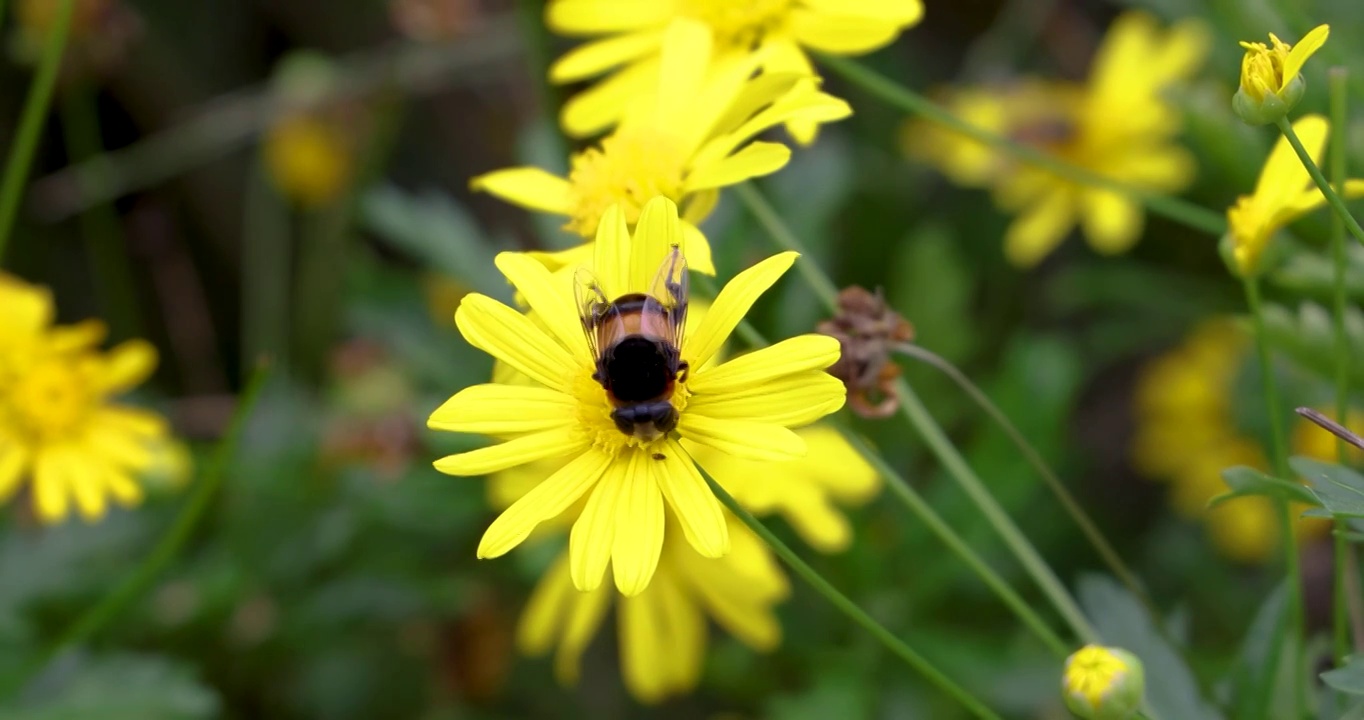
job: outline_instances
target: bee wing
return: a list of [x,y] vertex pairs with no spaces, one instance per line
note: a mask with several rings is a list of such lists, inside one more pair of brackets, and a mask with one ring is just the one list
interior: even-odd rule
[[650,289],[646,303],[646,311],[652,309],[660,312],[667,317],[670,331],[670,338],[675,348],[681,349],[689,301],[689,286],[688,269],[685,259],[677,245],[673,245],[656,274]]
[[596,360],[600,358],[599,340],[602,325],[607,322],[618,321],[618,317],[611,310],[611,306],[601,287],[600,283],[589,269],[580,267],[575,273],[574,292],[576,305],[592,358]]

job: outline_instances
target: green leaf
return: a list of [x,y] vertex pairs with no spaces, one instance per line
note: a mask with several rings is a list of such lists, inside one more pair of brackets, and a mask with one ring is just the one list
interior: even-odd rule
[[[1264,310],[1266,333],[1271,344],[1291,357],[1297,365],[1314,373],[1324,379],[1333,380],[1335,371],[1335,341],[1330,313],[1321,305],[1310,302],[1302,302],[1295,315],[1290,309],[1276,305],[1267,305]],[[1347,310],[1345,321],[1350,356],[1364,355],[1364,316],[1356,309]],[[1364,366],[1352,362],[1350,366],[1351,381],[1356,387],[1364,382]]]
[[1215,497],[1209,502],[1208,507],[1212,508],[1234,498],[1248,496],[1262,496],[1312,505],[1320,505],[1315,495],[1302,484],[1273,477],[1253,468],[1242,466],[1225,469],[1221,475],[1232,491]]
[[1308,482],[1321,505],[1335,517],[1364,517],[1364,477],[1348,468],[1333,464],[1324,463],[1310,458],[1296,456],[1289,461],[1292,468]]
[[1322,681],[1329,686],[1341,692],[1352,695],[1364,695],[1364,657],[1356,655],[1349,658],[1345,666],[1333,669],[1320,674]]
[[1220,713],[1202,698],[1197,680],[1177,648],[1170,644],[1151,620],[1144,606],[1117,582],[1106,576],[1088,575],[1081,578],[1078,584],[1078,597],[1087,617],[1091,618],[1104,644],[1125,649],[1142,659],[1147,678],[1147,699],[1158,717],[1183,720],[1212,720],[1221,718]]
[[[1264,676],[1276,627],[1283,617],[1286,603],[1286,585],[1280,582],[1266,597],[1257,611],[1245,635],[1231,675],[1231,697],[1237,702],[1233,717],[1253,717],[1257,702],[1263,701],[1262,689],[1266,680]],[[1279,673],[1271,703],[1291,700],[1291,694],[1284,691],[1284,679],[1291,676],[1291,663],[1280,663]],[[1294,655],[1284,653],[1288,658]]]
[[[1334,286],[1335,263],[1329,255],[1299,247],[1297,252],[1291,253],[1283,264],[1269,274],[1268,280],[1277,286],[1290,290],[1299,295],[1310,295],[1327,302],[1331,298]],[[1364,247],[1349,242],[1346,246],[1346,257],[1345,288],[1348,295],[1357,298],[1364,297]]]

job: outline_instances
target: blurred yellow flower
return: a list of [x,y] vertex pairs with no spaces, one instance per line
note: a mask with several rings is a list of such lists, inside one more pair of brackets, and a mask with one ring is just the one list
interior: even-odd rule
[[353,171],[352,148],[343,129],[336,123],[320,116],[295,115],[279,122],[266,133],[263,149],[265,166],[272,183],[281,194],[292,201],[307,207],[323,206],[337,199],[350,182]]
[[156,464],[156,450],[169,439],[163,418],[145,410],[112,404],[111,397],[132,389],[150,375],[156,364],[155,348],[143,341],[128,341],[103,354],[95,346],[103,339],[104,329],[98,322],[49,327],[53,312],[50,294],[0,272],[0,315],[8,319],[0,331],[0,464],[0,503],[12,498],[26,478],[31,478],[34,506],[40,520],[52,524],[67,518],[72,502],[87,521],[104,515],[109,497],[125,507],[140,503],[144,492],[133,477]]
[[[1337,458],[1337,439],[1334,435],[1303,417],[1295,416],[1296,420],[1291,437],[1292,454],[1306,456],[1328,462],[1334,462]],[[1364,436],[1364,412],[1354,408],[1350,408],[1345,419],[1338,418],[1334,407],[1319,407],[1315,409],[1325,416],[1335,420],[1357,435]],[[1345,443],[1351,464],[1358,465],[1364,460],[1364,451]]]
[[[547,9],[546,22],[551,29],[567,36],[600,37],[569,52],[550,67],[550,79],[557,83],[579,82],[610,72],[610,76],[569,100],[562,109],[561,122],[566,132],[575,137],[589,136],[606,130],[624,117],[629,98],[669,85],[656,69],[671,62],[661,50],[671,22],[680,17],[701,23],[707,35],[707,55],[712,44],[717,55],[727,60],[740,56],[757,56],[764,72],[814,75],[806,49],[851,56],[875,50],[892,42],[901,31],[918,23],[924,11],[920,0],[668,0],[623,3],[616,0],[553,0]],[[808,143],[814,137],[818,119],[805,117],[781,119],[799,142]],[[693,45],[687,51],[699,57],[701,46]]]
[[[1278,514],[1272,502],[1260,497],[1238,497],[1209,509],[1208,502],[1228,491],[1220,472],[1239,465],[1268,471],[1269,464],[1260,445],[1237,428],[1233,404],[1235,384],[1248,355],[1248,338],[1231,320],[1215,318],[1196,327],[1180,346],[1148,363],[1137,380],[1135,395],[1136,431],[1131,450],[1134,464],[1141,473],[1170,482],[1170,502],[1178,515],[1205,523],[1210,539],[1221,554],[1237,562],[1258,563],[1270,559],[1278,546]],[[1329,526],[1320,520],[1304,519],[1296,524],[1299,533],[1311,536],[1322,534]],[[1295,446],[1300,454],[1314,454],[1315,447]],[[1334,445],[1326,458],[1334,458]]]
[[1095,645],[1087,645],[1068,657],[1065,663],[1062,682],[1063,697],[1069,709],[1084,720],[1129,720],[1135,716],[1142,702],[1145,686],[1143,665],[1137,657],[1126,650]]
[[[554,518],[584,496],[589,499],[570,537],[571,575],[576,587],[587,592],[599,586],[609,564],[621,593],[636,596],[650,584],[664,540],[665,503],[671,507],[689,544],[706,557],[722,557],[730,546],[720,506],[671,430],[652,439],[624,433],[612,418],[613,406],[594,374],[597,370],[572,293],[572,283],[524,254],[501,253],[496,262],[541,323],[476,292],[465,297],[456,314],[457,327],[469,342],[534,381],[535,385],[492,383],[473,386],[455,395],[432,414],[427,424],[433,429],[489,435],[503,442],[436,461],[436,469],[454,475],[486,475],[551,457],[572,459],[509,507],[484,534],[477,556],[498,557],[522,542],[540,522]],[[843,405],[843,384],[822,371],[838,358],[838,341],[817,335],[800,336],[721,364],[708,364],[754,301],[794,263],[796,253],[784,253],[760,262],[727,284],[695,331],[681,338],[681,358],[691,369],[676,378],[671,403],[677,412],[676,435],[727,453],[767,462],[804,456],[807,445],[788,427],[809,424]],[[595,240],[592,270],[607,298],[652,291],[656,272],[684,235],[675,204],[662,196],[645,205],[632,238],[619,207],[607,211]]]
[[724,513],[732,550],[722,558],[706,558],[680,539],[681,530],[669,514],[667,535],[652,584],[634,597],[619,597],[605,585],[587,593],[574,591],[569,552],[560,557],[537,585],[521,617],[517,640],[522,652],[541,656],[556,648],[554,670],[561,683],[569,684],[577,682],[582,654],[600,627],[614,600],[618,600],[617,638],[625,684],[634,697],[649,704],[689,691],[697,684],[703,666],[708,635],[707,616],[746,645],[762,652],[779,645],[782,630],[773,607],[790,593],[788,581],[764,543],[728,513]]
[[[795,117],[828,122],[851,114],[847,103],[819,91],[807,76],[792,72],[753,76],[757,61],[746,57],[711,65],[711,37],[700,23],[678,20],[662,35],[662,65],[651,68],[664,91],[650,94],[644,88],[632,97],[638,102],[617,130],[592,147],[573,156],[567,180],[536,167],[514,167],[475,177],[470,186],[530,209],[567,216],[566,229],[590,240],[607,208],[619,205],[629,226],[634,227],[646,202],[657,196],[667,197],[682,209],[684,235],[683,248],[694,270],[714,274],[706,239],[696,227],[714,208],[720,188],[774,172],[787,164],[791,151],[780,143],[751,140],[756,134]],[[582,251],[564,262],[576,263],[591,251]]]
[[1300,99],[1305,87],[1300,72],[1307,59],[1323,46],[1329,36],[1329,26],[1323,24],[1313,29],[1294,47],[1284,43],[1272,33],[1268,34],[1273,47],[1257,42],[1240,42],[1240,46],[1246,50],[1242,60],[1240,85],[1233,101],[1234,109],[1243,120],[1251,124],[1263,124],[1272,123],[1283,117]]
[[[1227,213],[1233,258],[1238,272],[1243,275],[1253,275],[1261,270],[1260,263],[1264,252],[1277,231],[1307,213],[1325,205],[1325,198],[1296,154],[1286,137],[1280,137],[1264,164],[1252,194],[1240,196]],[[1305,115],[1293,123],[1294,130],[1314,162],[1321,163],[1330,130],[1329,122],[1321,115]],[[1344,197],[1364,197],[1364,180],[1347,180],[1343,190]]]
[[[1087,84],[1024,80],[1014,89],[968,88],[945,98],[948,108],[983,128],[1046,152],[1067,163],[1148,191],[1179,192],[1192,181],[1196,167],[1192,155],[1172,141],[1181,129],[1180,111],[1163,96],[1167,89],[1191,76],[1201,64],[1209,45],[1206,29],[1198,21],[1184,20],[1165,32],[1147,13],[1126,12],[1115,21],[1096,54]],[[1005,234],[1005,253],[1011,262],[1028,268],[1050,254],[1078,223],[1093,249],[1108,255],[1127,251],[1139,238],[1145,219],[1139,201],[1115,192],[1070,181],[1041,168],[1013,161],[979,142],[924,121],[913,121],[905,130],[907,150],[938,166],[958,183],[989,186],[997,205],[1018,215]]]

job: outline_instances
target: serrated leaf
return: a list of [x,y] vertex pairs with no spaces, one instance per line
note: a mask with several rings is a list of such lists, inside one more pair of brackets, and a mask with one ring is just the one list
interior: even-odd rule
[[1248,496],[1262,496],[1311,505],[1320,505],[1315,495],[1307,488],[1300,483],[1283,480],[1246,466],[1238,466],[1223,470],[1221,474],[1231,491],[1213,498],[1208,505],[1210,509],[1234,498]]
[[1306,480],[1323,507],[1335,517],[1357,517],[1364,518],[1364,477],[1349,468],[1333,464],[1324,463],[1307,457],[1295,456],[1290,461],[1293,470]]
[[1087,617],[1091,618],[1104,644],[1124,648],[1142,659],[1146,673],[1147,700],[1159,717],[1186,720],[1213,720],[1222,718],[1220,713],[1202,698],[1197,680],[1178,650],[1169,643],[1151,621],[1145,607],[1124,588],[1107,576],[1089,575],[1081,578],[1078,584],[1078,597]]
[[1321,673],[1320,677],[1325,684],[1341,692],[1353,695],[1364,695],[1364,657],[1356,655],[1348,658],[1346,665]]

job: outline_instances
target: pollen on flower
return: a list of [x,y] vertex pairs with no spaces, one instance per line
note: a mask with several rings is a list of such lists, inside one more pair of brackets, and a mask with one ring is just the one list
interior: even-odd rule
[[69,434],[86,416],[95,397],[89,390],[87,380],[70,360],[55,360],[40,365],[22,377],[9,394],[9,415],[14,427],[33,441],[50,441]]
[[780,24],[789,14],[792,4],[791,0],[684,0],[679,9],[680,14],[700,21],[708,25],[714,33],[718,44],[724,47],[747,49],[758,43],[765,34]]
[[[576,406],[577,426],[583,430],[591,440],[592,445],[614,456],[631,447],[651,448],[662,443],[664,438],[647,441],[622,433],[611,418],[613,408],[603,387],[587,372],[575,374],[573,393],[579,400]],[[684,383],[679,381],[675,384],[671,402],[680,414],[685,410],[688,392]]]
[[1072,655],[1067,662],[1064,677],[1064,682],[1067,692],[1083,695],[1094,705],[1098,705],[1112,686],[1128,669],[1127,664],[1103,646],[1089,645]]
[[597,231],[602,215],[612,205],[619,204],[625,215],[626,223],[634,226],[645,203],[656,196],[666,197],[675,202],[681,202],[686,158],[682,148],[676,140],[651,128],[642,127],[623,130],[604,139],[600,144],[572,156],[569,179],[573,201],[573,211],[565,229],[585,237],[592,237]]

